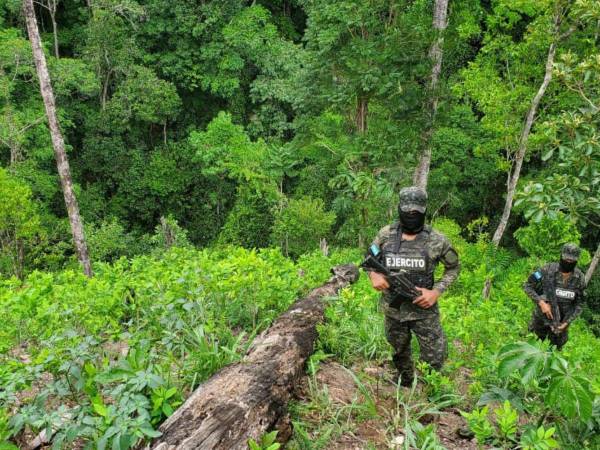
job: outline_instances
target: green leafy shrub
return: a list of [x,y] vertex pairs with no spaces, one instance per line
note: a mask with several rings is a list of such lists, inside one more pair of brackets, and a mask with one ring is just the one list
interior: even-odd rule
[[248,444],[250,450],[278,450],[282,445],[276,442],[275,442],[278,432],[276,429],[275,431],[264,434],[257,443],[254,439],[249,439]]
[[464,247],[466,243],[461,236],[462,231],[460,226],[454,221],[448,218],[442,217],[434,220],[431,224],[433,228],[443,234],[452,242],[453,246],[460,248]]
[[474,434],[479,444],[483,444],[494,436],[495,431],[493,426],[488,417],[489,413],[489,409],[487,406],[480,409],[476,409],[469,413],[465,412],[461,412],[461,415],[465,418],[470,429]]
[[547,429],[542,426],[538,428],[532,427],[528,428],[523,435],[520,442],[522,450],[547,450],[559,448],[559,444],[553,436],[556,430],[553,426]]
[[560,255],[560,251],[563,245],[568,242],[579,244],[581,235],[575,224],[563,214],[558,214],[556,218],[544,217],[538,222],[532,222],[528,225],[517,230],[514,235],[519,245],[528,255],[543,261],[549,261],[558,260]]
[[130,69],[130,73],[126,80],[119,86],[107,106],[107,110],[115,123],[122,126],[131,122],[137,121],[162,124],[168,119],[174,118],[181,106],[181,100],[178,95],[175,85],[167,81],[159,79],[151,69],[140,66],[135,66]]
[[[562,436],[564,444],[574,444],[583,438],[592,436],[597,427],[596,420],[598,413],[594,407],[596,394],[592,391],[592,382],[577,368],[570,365],[568,361],[557,353],[548,351],[540,343],[517,342],[507,345],[500,351],[498,373],[503,379],[518,374],[515,378],[524,387],[525,391],[534,392],[543,399],[541,408],[547,415],[551,412],[554,416]],[[538,439],[548,439],[552,436],[553,432],[541,435],[536,431]],[[537,436],[529,433],[531,439]]]
[[596,336],[600,337],[600,273],[597,269],[586,288],[586,299],[582,316],[585,319]]
[[[25,429],[35,433],[48,426],[56,430],[54,443],[67,449],[76,438],[96,448],[131,448],[142,440],[157,436],[155,427],[175,410],[189,391],[225,365],[238,360],[246,351],[256,334],[261,331],[309,287],[330,277],[329,268],[333,263],[357,258],[352,252],[337,253],[330,259],[319,253],[303,257],[301,266],[284,257],[278,249],[250,250],[232,247],[201,251],[173,246],[159,256],[143,255],[129,260],[122,258],[111,264],[95,262],[95,278],[88,279],[75,269],[52,274],[34,272],[21,281],[14,278],[0,282],[0,312],[8,318],[0,331],[0,407],[15,412],[6,426],[0,418],[0,441]],[[23,403],[16,403],[18,394],[30,388],[43,374],[52,374],[52,381],[33,398]],[[7,352],[12,349],[27,352],[26,362]]]
[[25,264],[25,254],[34,243],[36,237],[41,231],[38,209],[32,198],[31,191],[28,186],[9,174],[5,169],[0,168],[0,217],[0,275],[11,275],[22,276]]
[[319,247],[320,239],[328,237],[335,219],[335,213],[324,211],[324,204],[322,200],[309,197],[303,197],[298,199],[289,199],[281,210],[276,212],[271,234],[271,242],[281,247],[284,254],[296,257],[309,252]]
[[238,189],[238,197],[223,226],[217,239],[217,243],[221,245],[238,245],[247,248],[256,248],[267,247],[269,244],[269,231],[273,223],[273,218],[272,209],[274,205],[273,201],[261,194],[253,192],[245,188]]
[[86,237],[90,255],[91,261],[101,261],[110,262],[115,260],[122,256],[126,256],[130,254],[130,247],[132,239],[126,233],[124,228],[115,217],[110,219],[103,221],[98,225],[88,225],[86,228]]
[[179,248],[191,247],[191,244],[188,238],[186,230],[182,228],[174,218],[170,214],[169,216],[160,218],[159,224],[156,225],[154,234],[150,238],[149,240],[155,251],[159,253],[173,247],[181,247]]

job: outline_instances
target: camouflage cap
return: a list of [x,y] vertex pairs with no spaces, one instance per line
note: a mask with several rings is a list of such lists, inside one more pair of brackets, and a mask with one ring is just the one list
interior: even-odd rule
[[424,213],[426,209],[427,201],[427,194],[425,190],[421,188],[414,186],[401,189],[399,196],[399,209],[405,212],[416,210],[422,213]]
[[566,243],[562,248],[561,253],[561,257],[565,259],[576,261],[579,259],[581,251],[579,247],[575,244],[571,243]]

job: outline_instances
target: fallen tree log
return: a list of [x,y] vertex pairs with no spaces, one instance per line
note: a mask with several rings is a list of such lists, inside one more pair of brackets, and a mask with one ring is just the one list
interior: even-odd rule
[[273,428],[280,418],[286,414],[287,404],[305,371],[304,366],[306,360],[312,353],[317,336],[316,325],[323,320],[325,305],[322,298],[336,295],[339,290],[358,279],[358,268],[351,264],[333,267],[333,275],[327,283],[311,291],[309,295],[295,303],[273,323],[271,327],[256,338],[244,358],[239,362],[222,369],[198,388],[177,411],[160,426],[159,430],[163,434],[145,449],[155,450],[214,449],[231,450],[248,448],[248,438],[258,440],[268,430]]

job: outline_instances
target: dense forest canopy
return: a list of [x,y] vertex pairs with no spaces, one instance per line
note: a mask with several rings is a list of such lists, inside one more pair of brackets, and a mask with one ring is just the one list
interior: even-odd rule
[[[517,202],[501,244],[516,247],[512,232],[546,216],[566,226],[573,222],[584,246],[594,252],[598,238],[598,92],[598,3],[593,1],[536,0],[450,1],[442,48],[443,62],[435,93],[430,89],[431,61],[429,52],[437,34],[432,27],[433,1],[321,1],[299,0],[252,1],[99,1],[43,0],[35,5],[78,197],[93,260],[106,260],[152,251],[152,236],[162,217],[177,223],[194,245],[232,243],[250,247],[281,245],[293,256],[316,247],[321,236],[337,246],[364,245],[379,227],[395,218],[396,191],[410,183],[422,149],[430,144],[433,154],[429,179],[430,217],[445,216],[491,234],[499,222],[526,115],[543,79],[549,45],[556,44],[553,76],[535,114],[517,190]],[[5,0],[0,3],[0,153],[3,200],[1,272],[6,275],[25,273],[35,268],[54,269],[68,265],[73,252],[41,96],[19,1]],[[429,97],[439,99],[433,124]]]
[[[290,404],[290,450],[325,449],[350,437],[367,448],[416,448],[597,449],[600,445],[600,274],[595,268],[600,258],[600,1],[591,0],[0,0],[0,317],[0,447],[131,449],[160,436],[165,423],[195,389],[225,366],[242,361],[255,338],[300,297],[327,280],[332,265],[359,261],[379,228],[398,219],[398,192],[414,184],[428,190],[427,219],[460,257],[461,275],[443,295],[440,307],[451,353],[441,373],[419,363],[420,388],[405,389],[384,379],[391,354],[374,286],[364,276],[337,294],[311,299],[320,309],[303,342],[309,361],[298,361],[303,393]],[[557,259],[567,241],[583,247],[579,267],[586,272],[586,305],[561,354],[526,331],[533,305],[521,287],[537,267]],[[274,423],[262,421],[242,447],[276,450]],[[341,381],[345,400],[340,407],[328,383]],[[466,425],[469,440],[447,431],[453,425]]]

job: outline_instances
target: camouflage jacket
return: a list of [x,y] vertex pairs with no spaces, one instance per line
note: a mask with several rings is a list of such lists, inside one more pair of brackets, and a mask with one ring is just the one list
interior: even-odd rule
[[[458,256],[447,237],[426,225],[413,241],[402,240],[398,222],[382,228],[372,242],[380,247],[383,253],[384,261],[388,261],[387,267],[393,272],[395,268],[389,264],[398,263],[400,268],[405,263],[404,269],[416,286],[431,289],[436,289],[443,293],[457,277],[459,273],[460,267]],[[397,308],[389,306],[393,299],[389,293],[385,292],[382,297],[381,305],[385,314],[399,321],[405,321],[423,319],[439,314],[438,303],[428,309],[422,308],[407,300],[401,302]],[[444,272],[440,280],[434,281],[434,271],[440,261],[444,267]]]
[[[546,264],[546,265],[532,273],[522,287],[526,293],[533,301],[536,306],[533,314],[543,320],[543,315],[538,305],[539,301],[544,298],[546,301],[551,302],[553,298],[548,298],[549,294],[555,297],[560,311],[560,322],[570,323],[582,312],[584,300],[585,281],[585,277],[582,271],[577,267],[568,279],[564,281],[557,262]],[[550,292],[544,292],[543,281],[547,281]]]

